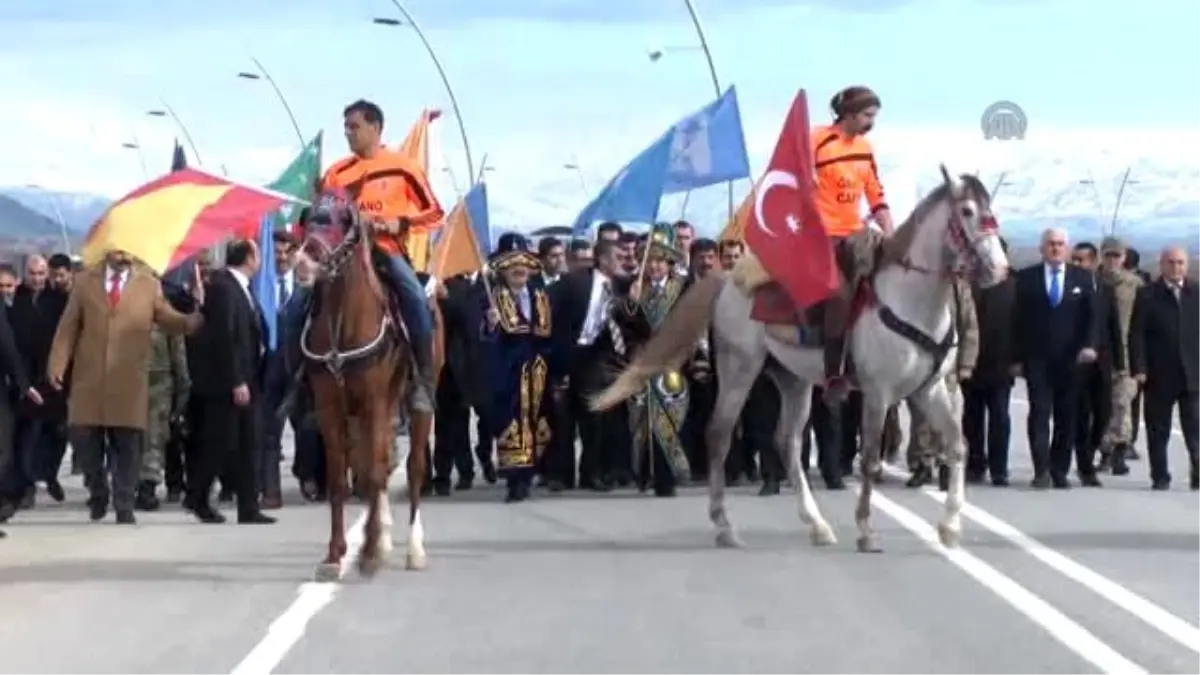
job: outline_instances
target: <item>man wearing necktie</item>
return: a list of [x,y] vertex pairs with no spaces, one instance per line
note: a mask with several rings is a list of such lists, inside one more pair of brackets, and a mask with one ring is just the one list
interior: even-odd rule
[[[1041,237],[1042,262],[1017,272],[1012,374],[1024,376],[1030,405],[1027,428],[1034,469],[1033,488],[1053,487],[1063,489],[1071,487],[1069,478],[1081,375],[1080,364],[1091,363],[1097,359],[1098,325],[1096,319],[1094,283],[1091,273],[1067,262],[1069,250],[1066,231],[1048,228]],[[1086,474],[1092,468],[1082,461],[1080,471]]]
[[[199,314],[184,315],[173,309],[163,295],[161,282],[147,270],[135,268],[129,255],[120,251],[109,251],[102,262],[76,275],[52,344],[47,367],[49,383],[54,389],[63,389],[70,368],[68,403],[69,438],[78,455],[89,494],[88,503],[92,521],[102,520],[109,510],[110,498],[120,524],[136,523],[133,512],[142,438],[148,426],[148,362],[151,346],[151,328],[156,324],[172,335],[195,332],[203,322]],[[192,288],[196,303],[204,304],[204,288],[198,283]]]
[[[278,231],[273,234],[275,272],[277,279],[273,289],[276,318],[276,340],[274,348],[269,347],[264,355],[264,377],[262,401],[260,406],[263,423],[264,440],[261,449],[261,460],[258,464],[257,484],[262,496],[262,508],[277,509],[282,505],[280,464],[282,455],[282,437],[285,421],[275,413],[291,385],[285,357],[285,346],[290,344],[287,329],[297,323],[288,319],[294,312],[291,303],[295,295],[295,240],[287,231]],[[294,430],[300,427],[299,412],[294,405],[288,414]]]

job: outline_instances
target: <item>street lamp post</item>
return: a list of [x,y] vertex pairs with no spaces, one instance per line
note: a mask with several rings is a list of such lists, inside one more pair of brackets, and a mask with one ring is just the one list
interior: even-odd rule
[[236,77],[252,81],[265,80],[273,90],[286,112],[299,141],[302,150],[307,143],[291,107],[286,98],[269,72],[257,58],[251,57],[252,62],[260,73],[244,71],[238,73]]
[[170,117],[182,132],[195,158],[198,165],[203,166],[203,162],[201,158],[195,143],[189,131],[182,121],[169,104],[165,100],[159,99],[163,109],[153,109],[146,112],[147,116],[158,117]]
[[144,179],[149,181],[150,177],[142,146],[135,136],[133,141],[125,142],[122,143],[122,148],[132,150],[136,152],[143,174]]
[[581,189],[585,196],[585,198],[590,194],[582,168],[578,163],[573,162],[571,163],[566,163],[562,166],[566,170],[575,172],[580,184]]
[[60,229],[60,234],[63,243],[64,251],[67,255],[71,254],[70,242],[66,222],[57,195],[39,184],[27,184],[25,188],[40,191],[50,202]]
[[[722,94],[722,90],[710,47],[697,10],[693,0],[684,0],[688,12],[694,27],[699,42],[699,46],[705,57],[715,97],[719,98]],[[656,62],[661,59],[666,51],[680,51],[686,48],[677,47],[668,49],[652,49],[649,53],[650,62]],[[728,209],[728,217],[732,219],[734,212],[733,180],[727,183]]]
[[[1140,182],[1135,179],[1131,179],[1132,166],[1128,166],[1125,171],[1118,188],[1111,217],[1109,231],[1109,235],[1114,236],[1116,235],[1119,213],[1127,186],[1136,185]],[[1078,181],[1082,185],[1087,185],[1091,187],[1095,193],[1098,202],[1102,202],[1100,194],[1093,178],[1089,178]]]
[[423,45],[435,67],[445,89],[455,116],[463,145],[469,177],[474,178],[476,174],[466,129],[457,99],[445,70],[433,47],[413,17],[399,0],[391,0],[403,17],[403,21],[392,18],[383,17],[372,19],[375,24],[392,27],[401,26],[406,24],[412,28]]

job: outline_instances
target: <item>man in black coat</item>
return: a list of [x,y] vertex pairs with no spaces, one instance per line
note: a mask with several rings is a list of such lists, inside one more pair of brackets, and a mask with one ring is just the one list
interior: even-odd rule
[[[1062,490],[1070,487],[1069,474],[1080,383],[1079,365],[1097,360],[1094,282],[1091,273],[1067,263],[1068,245],[1066,232],[1052,227],[1043,233],[1041,244],[1043,261],[1017,272],[1013,365],[1013,373],[1025,376],[1030,405],[1027,427],[1035,475],[1031,485],[1039,490],[1052,485]],[[1084,461],[1079,468],[1082,475],[1095,470]]]
[[1171,476],[1166,453],[1171,434],[1171,420],[1173,409],[1178,406],[1181,427],[1190,462],[1190,489],[1200,489],[1200,474],[1198,444],[1200,421],[1199,373],[1200,331],[1198,327],[1198,304],[1200,300],[1195,283],[1187,278],[1187,253],[1182,247],[1167,247],[1160,256],[1161,278],[1141,288],[1134,306],[1129,339],[1130,370],[1135,380],[1144,386],[1144,406],[1152,487],[1156,490],[1169,490]]
[[[1011,422],[1009,409],[1013,382],[1010,366],[1013,361],[1013,334],[1016,287],[1015,277],[1009,276],[999,284],[989,288],[973,287],[973,297],[979,329],[979,351],[972,377],[964,383],[962,427],[967,447],[966,478],[969,483],[981,482],[986,473],[995,487],[1006,487],[1009,483],[1009,449]],[[1008,243],[1002,240],[1001,244],[1007,255]]]
[[211,273],[205,290],[204,323],[191,371],[193,384],[192,397],[199,400],[203,409],[199,456],[189,463],[188,493],[184,506],[204,523],[222,523],[226,518],[211,506],[210,493],[215,479],[226,467],[237,497],[238,522],[242,524],[268,524],[276,521],[262,513],[258,500],[256,463],[263,438],[259,403],[264,363],[266,325],[260,306],[250,290],[250,280],[259,268],[259,252],[254,242],[244,240],[231,243],[226,250],[226,267]]

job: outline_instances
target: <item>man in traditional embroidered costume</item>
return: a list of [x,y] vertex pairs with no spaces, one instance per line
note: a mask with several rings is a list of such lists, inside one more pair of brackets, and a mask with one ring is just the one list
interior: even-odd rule
[[[681,441],[688,404],[688,384],[682,373],[675,371],[653,378],[642,393],[631,400],[629,417],[633,440],[633,466],[639,477],[639,485],[643,490],[652,484],[656,495],[663,497],[674,496],[677,483],[689,476],[689,463]],[[685,279],[674,273],[676,266],[682,263],[684,257],[674,244],[675,229],[668,225],[656,226],[648,239],[636,252],[639,260],[645,260],[645,267],[631,289],[630,298],[632,304],[624,321],[618,320],[632,345],[647,339],[650,333],[656,330],[684,289]]]
[[484,360],[490,389],[489,430],[497,445],[497,469],[507,484],[506,503],[520,502],[528,498],[539,459],[552,440],[549,414],[553,383],[561,379],[551,340],[551,309],[549,297],[544,287],[529,283],[531,275],[541,270],[538,258],[528,252],[524,237],[509,232],[502,237],[489,263],[498,281],[492,292],[482,332]]
[[826,302],[823,321],[825,360],[825,395],[835,401],[844,400],[850,389],[842,371],[845,354],[845,332],[851,301],[857,282],[872,270],[875,263],[874,254],[881,237],[862,220],[861,203],[865,198],[870,210],[870,218],[878,224],[884,236],[892,235],[893,224],[880,179],[872,147],[865,135],[872,130],[881,105],[879,97],[868,87],[852,86],[841,91],[831,99],[831,108],[835,118],[832,124],[814,129],[812,139],[816,177],[815,199],[827,235],[833,244],[844,281],[842,290]]

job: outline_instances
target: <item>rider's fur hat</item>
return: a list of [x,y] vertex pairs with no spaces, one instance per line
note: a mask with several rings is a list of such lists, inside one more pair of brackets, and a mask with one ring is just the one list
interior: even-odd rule
[[852,86],[839,91],[831,100],[831,109],[836,119],[840,120],[848,116],[860,113],[872,107],[881,107],[880,97],[871,89],[865,86]]
[[523,266],[535,271],[541,269],[541,264],[537,257],[529,251],[529,242],[527,238],[518,233],[509,232],[502,235],[497,242],[497,246],[489,258],[489,266],[497,273],[518,266]]

